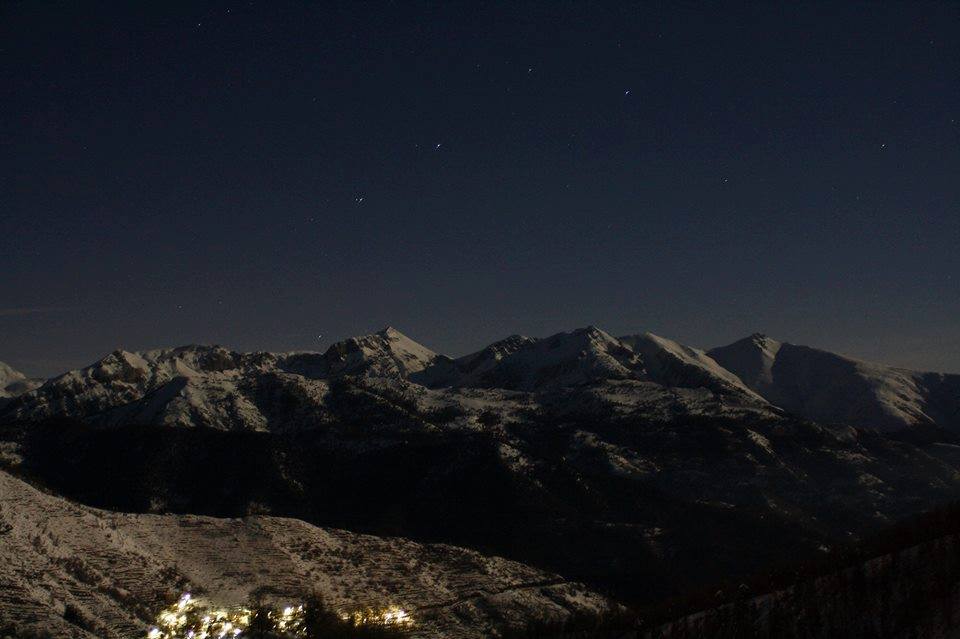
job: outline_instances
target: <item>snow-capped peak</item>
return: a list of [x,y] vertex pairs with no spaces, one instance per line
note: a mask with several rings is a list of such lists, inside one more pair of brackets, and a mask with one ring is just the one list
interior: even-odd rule
[[727,346],[710,350],[707,354],[773,404],[812,420],[842,423],[869,428],[891,430],[922,424],[937,424],[950,428],[960,426],[960,376],[915,372],[863,361],[823,350],[778,341],[761,334],[755,334]]
[[643,358],[647,373],[653,381],[666,386],[693,387],[703,387],[720,392],[739,392],[757,399],[761,399],[734,374],[723,367],[703,351],[645,331],[642,335],[631,335],[620,337],[620,341],[629,346]]
[[329,376],[344,374],[362,374],[380,377],[405,377],[423,370],[438,358],[438,354],[408,337],[393,327],[387,327],[376,333],[358,337],[352,337],[331,346],[322,356],[325,366],[324,375]]
[[466,373],[482,373],[496,365],[499,361],[517,351],[537,341],[536,339],[520,335],[512,335],[504,339],[497,341],[478,351],[459,358],[455,360],[460,369]]
[[7,364],[1,361],[0,362],[0,388],[11,382],[26,378],[23,374]]
[[21,372],[15,369],[4,362],[0,362],[0,400],[15,397],[24,393],[28,392],[42,383],[42,380],[29,378]]
[[617,393],[650,394],[673,388],[692,389],[740,399],[722,404],[770,411],[768,403],[808,419],[878,429],[897,429],[924,423],[960,429],[960,376],[915,372],[861,361],[820,350],[789,344],[758,334],[707,352],[649,333],[616,338],[593,326],[540,338],[513,335],[457,360],[438,354],[393,328],[337,342],[323,353],[238,353],[219,346],[192,346],[136,352],[117,350],[87,367],[66,373],[38,387],[8,366],[0,367],[2,415],[27,420],[64,416],[114,423],[127,422],[200,425],[259,429],[313,422],[323,413],[330,380],[343,376],[359,376],[434,389],[498,389],[533,393],[570,387],[605,385]]
[[762,394],[773,382],[773,365],[782,343],[759,333],[755,333],[750,336],[726,346],[709,350],[706,354],[740,379],[748,387]]
[[448,375],[450,385],[501,388],[517,390],[534,390],[546,387],[574,386],[602,379],[622,379],[643,377],[643,362],[633,352],[607,333],[593,326],[558,334],[549,337],[537,339],[514,335],[452,362],[453,373]]

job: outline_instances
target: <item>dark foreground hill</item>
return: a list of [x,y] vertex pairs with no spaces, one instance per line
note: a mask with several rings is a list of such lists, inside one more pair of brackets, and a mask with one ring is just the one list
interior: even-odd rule
[[881,434],[850,429],[834,430],[791,418],[737,420],[686,415],[659,422],[639,416],[563,410],[532,412],[520,419],[472,430],[444,427],[448,415],[418,412],[400,399],[344,382],[333,390],[344,416],[316,430],[280,433],[151,427],[93,428],[84,424],[57,422],[8,425],[0,436],[21,470],[61,494],[93,506],[127,512],[189,513],[225,517],[264,514],[299,518],[317,525],[466,546],[546,568],[634,603],[661,599],[725,578],[747,575],[788,555],[809,556],[960,494],[960,448],[943,442],[907,443]]
[[[685,639],[695,637],[709,637],[717,639],[767,638],[800,639],[828,639],[841,636],[851,639],[947,639],[960,636],[960,508],[954,504],[886,530],[863,543],[836,550],[833,555],[818,562],[796,563],[738,587],[734,584],[714,594],[702,593],[701,602],[714,598],[730,602],[688,614],[640,633],[641,639]],[[750,594],[756,589],[764,594]]]
[[310,593],[320,594],[331,609],[349,614],[363,609],[396,608],[412,619],[418,637],[482,637],[538,619],[557,621],[603,612],[609,603],[583,586],[523,565],[452,546],[417,544],[401,538],[386,539],[335,529],[321,529],[297,520],[272,517],[226,519],[192,516],[119,514],[84,507],[44,492],[0,470],[0,638],[9,632],[15,637],[134,639],[147,636],[148,629],[158,623],[158,613],[187,591],[213,609],[225,610],[251,602],[253,592],[265,592],[268,601],[295,607]]

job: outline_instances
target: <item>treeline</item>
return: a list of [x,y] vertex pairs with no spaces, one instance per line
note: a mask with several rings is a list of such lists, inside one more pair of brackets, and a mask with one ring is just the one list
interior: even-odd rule
[[637,635],[646,639],[686,639],[695,637],[736,638],[811,638],[843,636],[847,639],[877,639],[891,637],[945,637],[960,624],[960,504],[947,505],[888,528],[862,542],[836,548],[817,560],[782,566],[736,585],[730,584],[651,607],[638,612],[645,630]]
[[636,614],[627,608],[616,609],[594,614],[583,614],[573,615],[562,621],[536,620],[522,626],[504,629],[499,636],[503,639],[621,639],[634,636],[639,623]]

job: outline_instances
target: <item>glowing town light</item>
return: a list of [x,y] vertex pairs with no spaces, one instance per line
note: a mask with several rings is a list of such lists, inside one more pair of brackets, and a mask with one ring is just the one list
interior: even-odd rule
[[397,606],[391,606],[386,608],[378,609],[369,608],[356,610],[351,612],[340,612],[339,615],[342,620],[357,626],[370,625],[407,627],[414,625],[413,619],[408,612]]
[[400,608],[393,607],[386,610],[383,614],[383,623],[386,625],[409,625],[412,621],[408,613]]
[[[254,617],[254,611],[242,606],[219,608],[210,607],[206,602],[194,598],[188,593],[184,593],[179,599],[157,615],[155,625],[147,632],[147,639],[243,639]],[[407,611],[397,606],[390,606],[385,608],[364,608],[349,612],[338,611],[338,617],[354,626],[369,625],[408,627],[414,625],[414,620]],[[266,622],[269,630],[282,633],[286,637],[302,638],[306,636],[306,612],[304,604],[286,606],[265,611]]]

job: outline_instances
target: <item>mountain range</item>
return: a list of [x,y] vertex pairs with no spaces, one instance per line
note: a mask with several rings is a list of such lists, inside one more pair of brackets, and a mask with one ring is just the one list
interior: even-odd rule
[[[0,418],[33,419],[62,416],[100,423],[159,423],[233,429],[293,428],[298,423],[314,423],[328,412],[323,400],[330,382],[347,376],[398,382],[440,408],[451,405],[475,415],[484,401],[506,410],[524,403],[536,403],[559,389],[596,385],[608,393],[626,385],[631,391],[618,393],[626,404],[655,411],[665,409],[664,390],[672,396],[671,409],[713,413],[734,410],[767,413],[782,411],[812,421],[885,431],[914,427],[960,428],[960,375],[913,371],[863,361],[817,349],[782,342],[757,334],[723,347],[703,351],[648,333],[615,338],[599,329],[590,327],[539,339],[514,335],[457,360],[438,354],[392,328],[336,343],[322,353],[239,353],[215,346],[191,346],[141,352],[115,351],[96,363],[38,384],[4,365],[0,369],[5,406],[0,404]],[[277,415],[275,399],[296,406]],[[726,408],[699,406],[706,396]]]
[[[150,622],[144,609],[124,617],[110,601],[98,605],[111,569],[81,538],[87,522],[121,531],[110,541],[184,577],[183,582],[237,599],[221,576],[231,570],[205,549],[208,573],[195,572],[193,552],[139,541],[197,524],[220,542],[182,532],[178,545],[256,544],[267,564],[294,529],[307,531],[302,552],[323,562],[328,535],[341,535],[358,555],[374,551],[387,562],[388,540],[399,539],[396,553],[432,553],[432,543],[452,547],[447,556],[503,557],[506,572],[532,577],[493,579],[487,592],[514,592],[512,583],[550,583],[560,589],[535,596],[483,600],[483,616],[426,604],[443,598],[427,587],[419,597],[435,628],[464,627],[455,636],[496,632],[527,619],[560,619],[600,608],[600,593],[639,607],[721,583],[736,582],[787,559],[825,557],[852,540],[960,496],[960,376],[902,370],[755,335],[706,352],[648,333],[615,337],[593,326],[543,338],[512,336],[457,359],[436,353],[392,328],[336,343],[324,352],[241,353],[217,346],[189,346],[140,352],[116,351],[87,367],[11,391],[0,402],[0,471],[8,474],[0,507],[13,531],[27,512],[38,523],[52,507],[64,523],[50,533],[67,549],[15,550],[31,565],[11,575],[13,560],[0,568],[0,584],[63,580],[63,566],[50,558],[75,553],[93,566],[101,577],[37,596],[44,602],[65,600],[88,616],[117,614],[133,624]],[[385,584],[356,582],[356,592],[388,594],[405,586],[401,570]],[[36,618],[63,615],[63,605],[37,604]],[[44,534],[39,522],[37,532],[17,532],[18,545]],[[324,572],[297,559],[297,571]],[[245,570],[271,572],[253,560]],[[163,599],[161,588],[150,591],[151,602]],[[117,589],[130,590],[129,582],[116,578]]]

